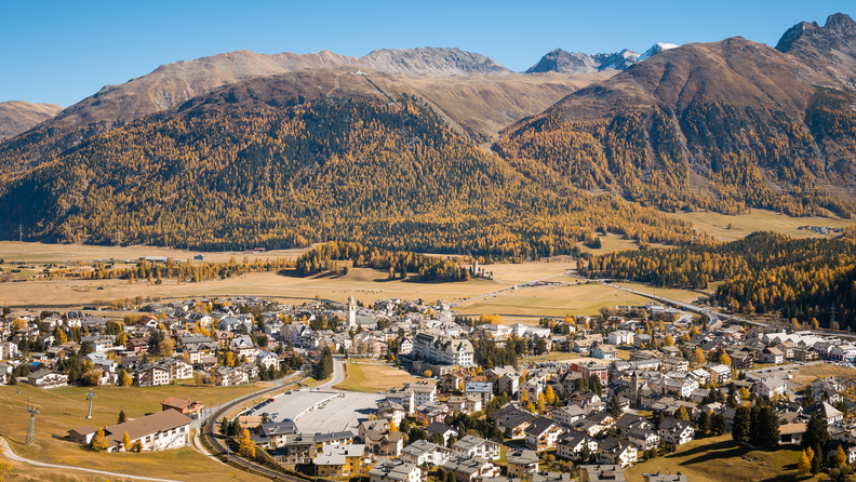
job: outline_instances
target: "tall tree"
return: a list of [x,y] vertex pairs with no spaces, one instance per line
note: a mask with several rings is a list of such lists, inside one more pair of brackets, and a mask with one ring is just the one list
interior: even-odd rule
[[749,407],[741,406],[736,409],[732,427],[732,436],[734,441],[741,442],[745,442],[747,443],[751,441],[751,413]]

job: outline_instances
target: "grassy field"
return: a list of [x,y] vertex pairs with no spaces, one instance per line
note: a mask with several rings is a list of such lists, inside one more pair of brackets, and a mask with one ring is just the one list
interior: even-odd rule
[[[260,481],[265,480],[224,466],[189,448],[152,453],[130,454],[92,453],[81,446],[58,438],[66,436],[68,430],[84,425],[99,427],[116,424],[119,410],[124,410],[129,418],[136,418],[148,413],[160,411],[160,402],[170,396],[195,399],[209,405],[222,397],[223,402],[232,398],[233,393],[238,396],[249,392],[251,387],[229,388],[204,388],[171,386],[144,388],[101,387],[95,389],[96,397],[91,421],[85,418],[88,406],[85,396],[87,388],[66,388],[48,391],[21,384],[17,386],[0,387],[0,405],[4,410],[4,421],[0,426],[0,435],[8,440],[13,450],[21,456],[43,462],[161,478],[175,479],[190,482]],[[39,408],[41,413],[36,418],[36,447],[24,447],[29,418],[26,409],[28,396],[31,404]],[[44,474],[44,480],[57,481],[96,480],[103,482],[105,477],[92,477],[71,472],[59,474],[50,470],[38,470]],[[22,475],[31,473],[29,465],[15,468],[21,475],[19,480],[29,480]],[[256,389],[263,388],[258,383]]]
[[362,392],[374,392],[383,391],[389,388],[400,387],[407,382],[415,383],[418,379],[404,371],[385,364],[355,363],[352,362],[347,364],[347,377],[343,382],[335,386],[335,389]]
[[796,480],[796,466],[801,450],[798,445],[785,445],[776,450],[751,450],[737,445],[731,438],[730,434],[717,437],[695,440],[680,447],[676,453],[665,457],[660,457],[638,464],[623,473],[628,481],[642,480],[642,474],[660,471],[674,474],[679,472],[693,482],[720,482],[725,479],[731,482],[785,481]]
[[819,378],[827,377],[831,376],[844,378],[852,381],[856,381],[856,370],[835,364],[820,363],[818,364],[803,366],[795,373],[791,381],[796,384],[802,386],[810,386],[813,381]]
[[[524,288],[466,302],[456,307],[459,312],[472,315],[484,313],[494,313],[511,317],[517,315],[562,317],[569,313],[577,315],[596,315],[602,307],[613,307],[617,305],[643,305],[650,300],[642,296],[632,294],[596,283],[582,283],[569,286],[552,286],[532,288]],[[658,295],[668,296],[680,300],[694,300],[700,295],[692,291],[675,290],[657,290]],[[550,281],[575,282],[573,278],[558,275]],[[651,288],[627,282],[626,287],[633,289],[642,288],[650,293]]]
[[[751,214],[743,214],[736,216],[730,216],[721,214],[700,212],[666,214],[669,216],[686,220],[691,222],[700,229],[707,232],[718,239],[726,241],[740,239],[755,231],[774,231],[783,233],[795,238],[816,237],[833,237],[818,234],[811,231],[796,229],[800,226],[806,225],[813,226],[827,226],[836,228],[856,224],[856,220],[847,220],[835,217],[830,218],[812,217],[791,217],[765,210],[753,209]],[[733,225],[732,229],[728,229],[729,223]]]

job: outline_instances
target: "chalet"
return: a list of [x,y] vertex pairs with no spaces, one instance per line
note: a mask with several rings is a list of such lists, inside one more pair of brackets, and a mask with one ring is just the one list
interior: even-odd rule
[[500,468],[487,459],[476,456],[463,456],[459,455],[451,458],[441,465],[444,469],[453,473],[457,482],[473,482],[477,480],[490,479],[499,476],[501,472]]
[[126,346],[127,351],[139,354],[140,353],[146,353],[148,350],[148,341],[143,338],[132,338],[127,341]]
[[400,456],[403,445],[403,436],[401,432],[394,431],[390,431],[389,423],[384,420],[379,420],[375,421],[364,422],[359,426],[360,437],[366,445],[368,452],[375,455],[386,456]]
[[598,463],[617,465],[623,468],[637,462],[637,447],[628,441],[619,439],[615,437],[608,437],[601,442],[598,452]]
[[578,460],[583,453],[587,451],[592,454],[597,453],[598,449],[598,441],[587,434],[583,432],[574,431],[571,431],[561,436],[556,444],[557,448],[556,455],[561,458],[569,460]]
[[644,429],[633,429],[628,431],[626,435],[627,440],[637,446],[638,450],[645,451],[658,447],[661,440],[658,432],[654,430]]
[[445,424],[438,422],[431,422],[425,429],[429,436],[436,434],[442,437],[444,446],[448,444],[450,438],[456,438],[459,436],[459,432],[453,428]]
[[581,465],[579,468],[579,482],[626,482],[620,465]]
[[533,450],[540,451],[555,447],[557,440],[566,430],[550,419],[543,417],[538,417],[526,430],[526,447]]
[[668,417],[660,423],[659,434],[662,440],[668,443],[679,445],[684,444],[692,440],[695,432],[691,423],[674,417]]
[[453,457],[454,453],[451,449],[431,443],[425,440],[419,440],[405,447],[402,451],[401,456],[401,460],[419,466],[424,466],[433,467],[440,466],[448,460]]
[[27,383],[38,388],[49,389],[67,386],[68,382],[68,376],[69,375],[50,370],[40,370],[30,374],[26,377]]
[[762,363],[775,364],[777,365],[783,363],[784,359],[784,353],[778,349],[774,347],[768,347],[763,349],[760,355],[760,360]]
[[614,346],[608,345],[599,345],[591,349],[591,357],[607,361],[612,361],[617,359],[617,352]]
[[370,482],[424,482],[426,474],[417,465],[400,460],[385,460],[375,464],[369,472]]
[[318,454],[313,462],[317,469],[317,476],[322,477],[347,477],[360,475],[365,449],[365,445],[353,444],[334,444],[325,446],[323,452]]
[[480,457],[490,460],[496,460],[500,458],[500,444],[471,435],[467,435],[454,443],[451,448],[460,454],[468,456]]

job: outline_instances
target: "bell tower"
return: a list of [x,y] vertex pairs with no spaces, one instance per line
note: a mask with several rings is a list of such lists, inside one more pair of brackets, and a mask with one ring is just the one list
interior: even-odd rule
[[348,309],[347,318],[347,323],[349,328],[356,326],[356,320],[357,306],[355,301],[352,295],[349,296],[347,308]]

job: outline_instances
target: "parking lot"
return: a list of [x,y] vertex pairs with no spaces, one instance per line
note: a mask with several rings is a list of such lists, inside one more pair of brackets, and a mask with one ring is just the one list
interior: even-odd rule
[[268,413],[273,421],[280,421],[288,419],[296,421],[303,415],[311,410],[318,405],[338,396],[338,392],[326,391],[316,391],[305,389],[301,391],[293,390],[281,395],[275,397],[274,401],[266,404],[253,411],[252,415],[260,415],[264,413]]
[[377,402],[385,398],[383,394],[372,393],[352,392],[345,392],[344,398],[336,398],[326,403],[324,407],[305,414],[297,420],[297,425],[300,430],[307,433],[328,432],[350,430],[356,433],[360,421],[367,419],[368,415],[376,411]]

